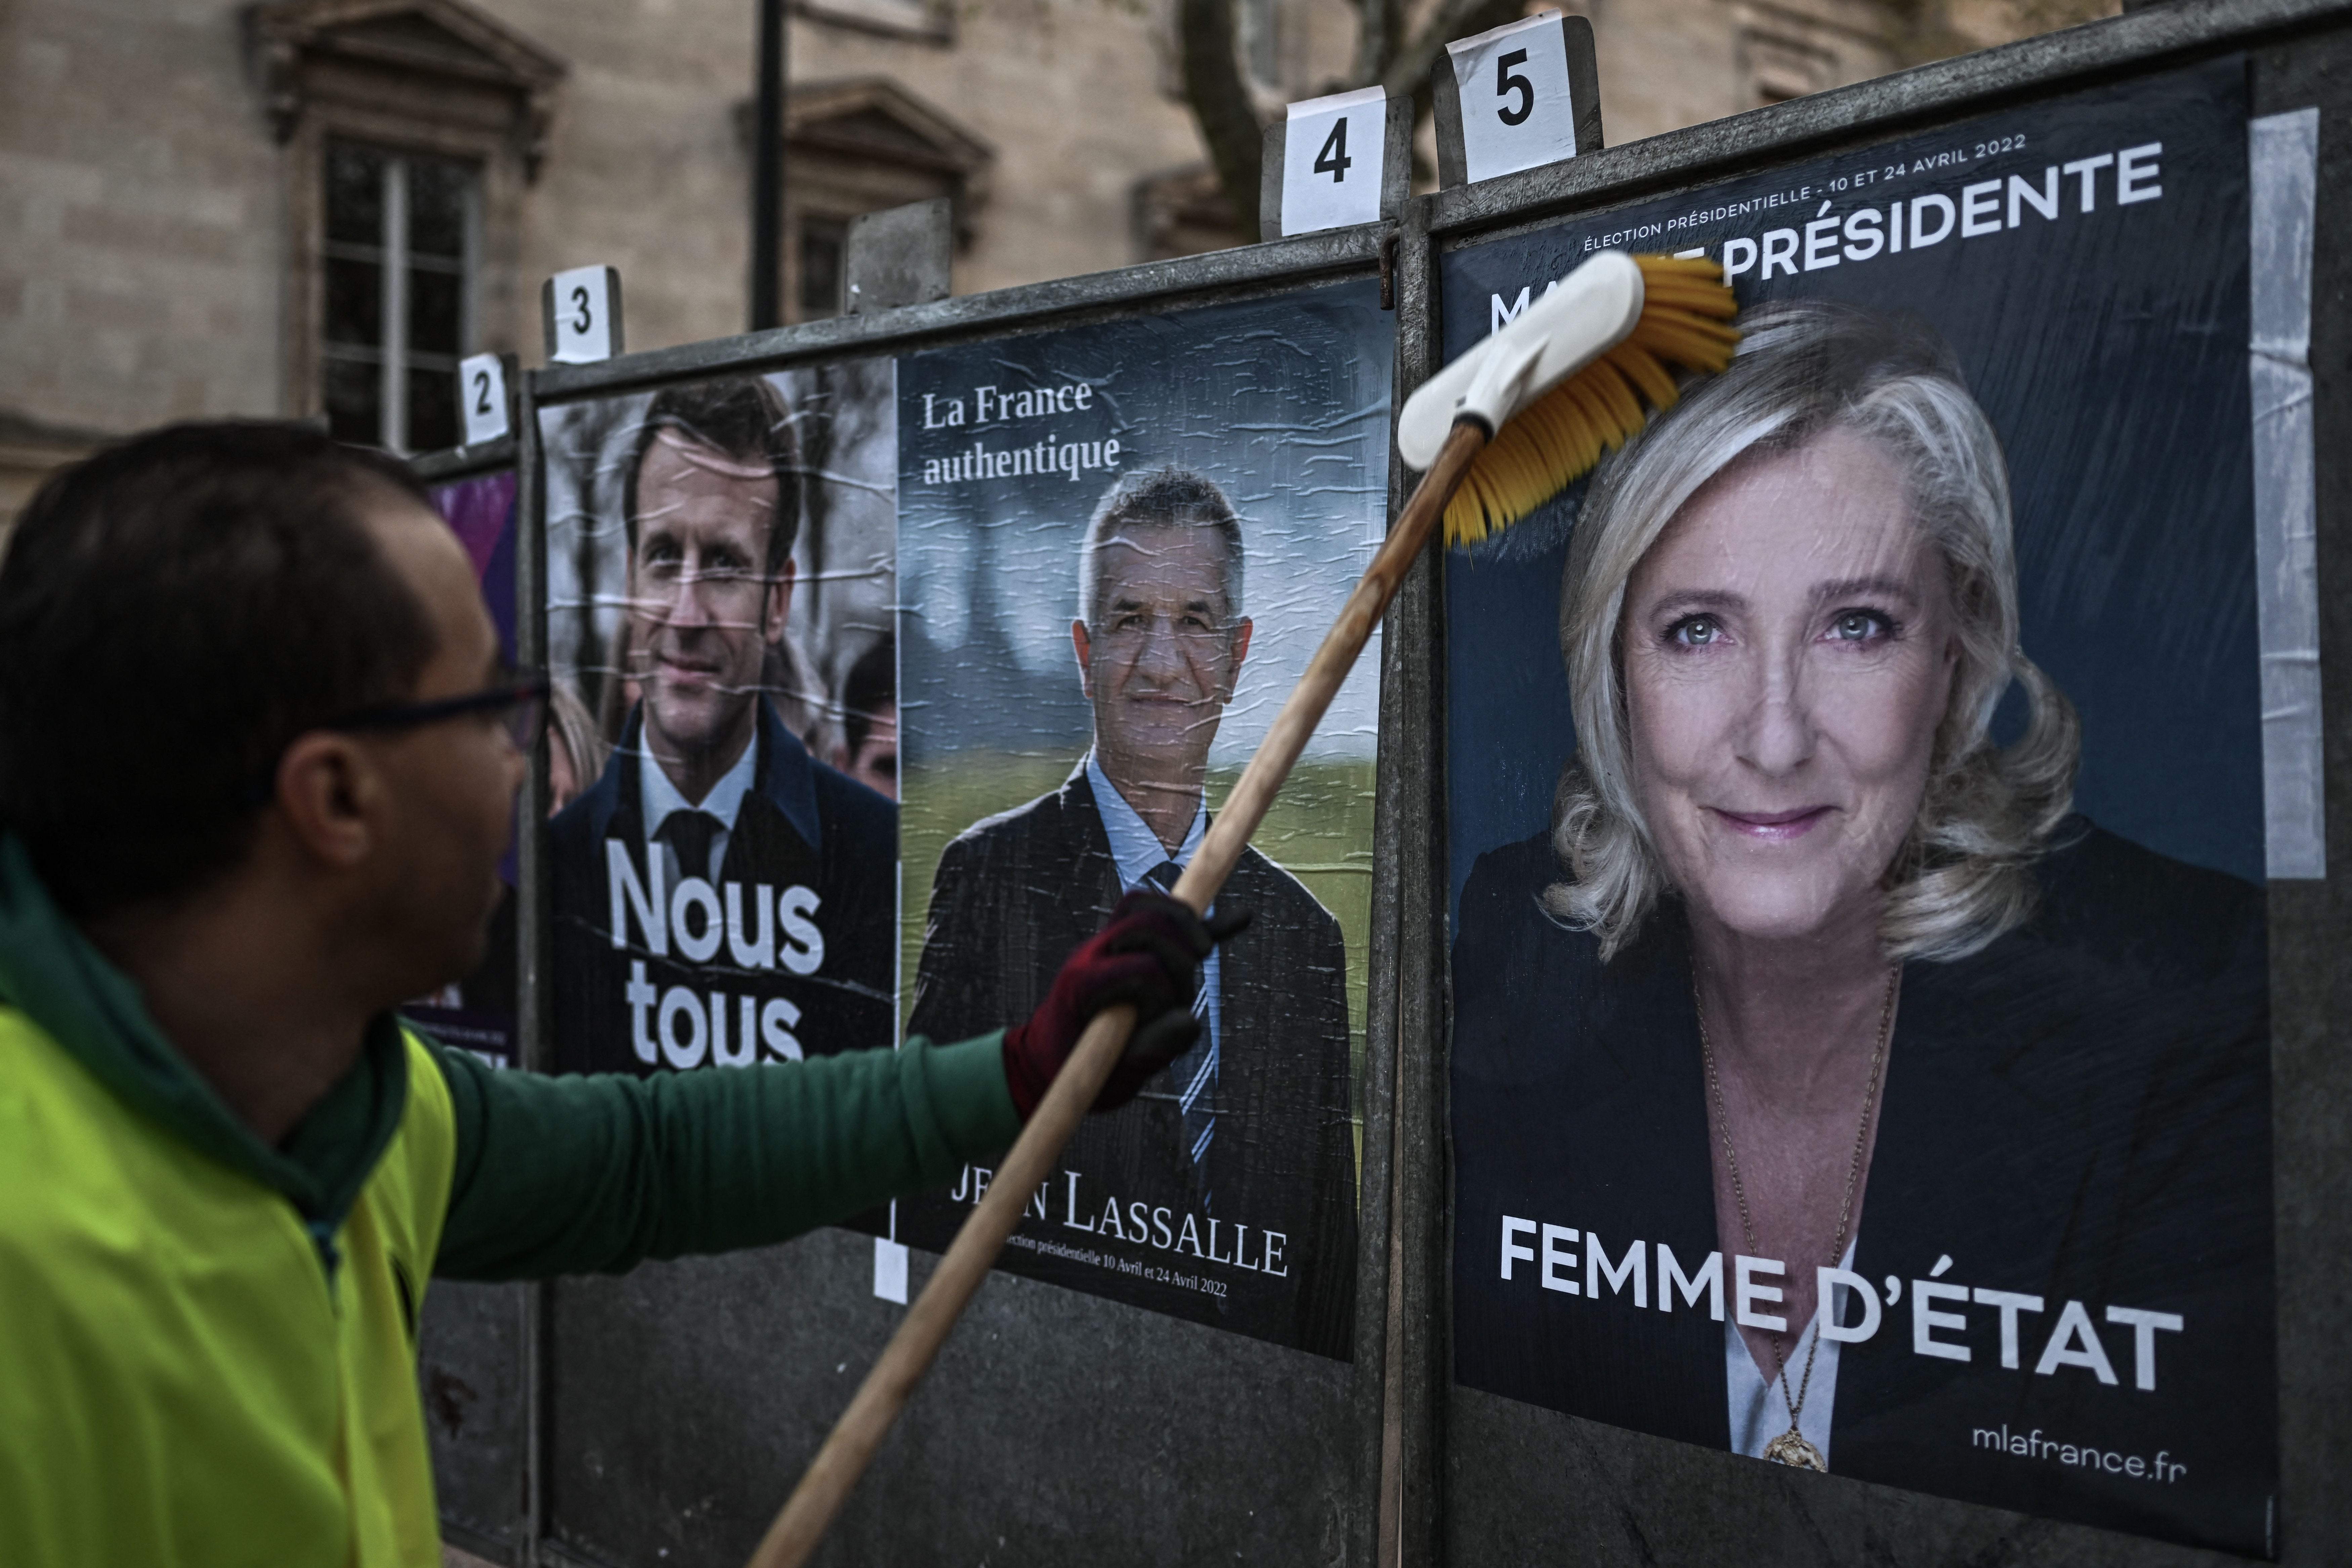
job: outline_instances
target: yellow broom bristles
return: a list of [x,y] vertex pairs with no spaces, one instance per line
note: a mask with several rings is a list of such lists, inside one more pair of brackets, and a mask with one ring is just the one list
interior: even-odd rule
[[1740,335],[1729,323],[1738,308],[1717,264],[1705,258],[1644,255],[1633,258],[1644,276],[1644,307],[1634,331],[1597,362],[1557,386],[1507,421],[1472,465],[1444,516],[1448,545],[1472,544],[1530,514],[1639,431],[1651,411],[1664,412],[1679,399],[1676,373],[1716,373],[1727,367]]

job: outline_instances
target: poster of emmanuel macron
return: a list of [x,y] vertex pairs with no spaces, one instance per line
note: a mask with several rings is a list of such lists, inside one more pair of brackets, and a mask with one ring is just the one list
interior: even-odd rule
[[[578,610],[618,599],[617,630],[601,657],[559,658],[557,676],[585,714],[591,684],[601,689],[610,754],[550,826],[554,938],[553,1032],[562,1069],[639,1073],[740,1066],[891,1044],[897,875],[897,813],[891,801],[818,759],[837,709],[826,678],[888,633],[887,617],[842,614],[838,584],[824,618],[809,612],[814,584],[854,574],[836,561],[814,561],[798,585],[803,514],[832,499],[804,480],[803,444],[842,445],[843,427],[876,422],[839,388],[809,388],[823,408],[795,407],[780,378],[731,377],[665,388],[650,399],[550,411],[570,422],[550,437],[550,465],[584,470],[582,505],[551,509],[551,557],[581,552],[608,574],[609,586],[580,588]],[[820,541],[837,552],[860,531],[834,517]],[[866,397],[887,420],[887,365]],[[880,595],[887,605],[887,532]]]
[[[1369,403],[1314,384],[1330,362],[1268,334],[1234,355],[1255,323],[1293,320],[1308,342],[1362,355],[1354,311],[1336,300],[1314,310],[1280,302],[1066,333],[987,356],[932,355],[902,367],[901,559],[909,564],[908,683],[980,698],[1000,668],[982,616],[1003,579],[975,574],[968,545],[988,550],[1039,599],[1021,621],[1047,703],[1009,698],[987,708],[995,733],[956,736],[938,718],[961,705],[913,700],[907,709],[907,805],[952,835],[939,852],[922,915],[908,1031],[957,1038],[1033,1007],[1059,963],[1128,889],[1172,887],[1213,816],[1213,772],[1254,744],[1324,622],[1322,601],[1347,589],[1383,487],[1385,338],[1352,375],[1381,380]],[[1339,918],[1277,856],[1292,854],[1277,834],[1246,851],[1216,906],[1249,910],[1253,924],[1209,960],[1197,1001],[1202,1037],[1126,1110],[1081,1130],[1000,1265],[1088,1291],[1338,1358],[1351,1353],[1357,1233],[1349,948]],[[899,1239],[943,1247],[990,1173],[970,1170],[950,1194],[899,1205]],[[1334,812],[1340,855],[1369,850],[1368,793],[1323,788],[1307,779],[1306,810]],[[1301,495],[1319,466],[1297,435],[1336,417],[1346,468],[1327,476],[1337,496]],[[1254,437],[1235,438],[1234,381],[1271,416]],[[973,512],[1021,515],[1024,527],[973,531]],[[1313,850],[1326,884],[1365,880],[1331,870],[1331,849]],[[963,582],[924,574],[952,550]]]

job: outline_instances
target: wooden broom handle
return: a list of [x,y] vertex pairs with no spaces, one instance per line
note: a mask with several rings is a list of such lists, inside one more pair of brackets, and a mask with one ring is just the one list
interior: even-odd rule
[[[1091,1021],[975,1207],[755,1552],[751,1568],[803,1568],[974,1292],[1120,1058],[1136,1021],[1135,1008],[1121,1004],[1103,1010]],[[1467,468],[1488,439],[1479,426],[1455,425],[1433,468],[1423,477],[1180,878],[1173,896],[1204,912],[1226,879],[1431,534]]]

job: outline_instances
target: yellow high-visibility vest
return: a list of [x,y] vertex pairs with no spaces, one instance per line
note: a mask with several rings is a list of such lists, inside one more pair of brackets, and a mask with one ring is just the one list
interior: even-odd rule
[[0,1563],[69,1568],[352,1565],[366,1568],[438,1568],[438,1531],[415,1368],[415,1322],[449,1202],[457,1131],[448,1084],[424,1045],[406,1035],[406,1098],[397,1129],[343,1223],[322,1246],[285,1196],[204,1154],[122,1102],[21,1011],[0,1005]]

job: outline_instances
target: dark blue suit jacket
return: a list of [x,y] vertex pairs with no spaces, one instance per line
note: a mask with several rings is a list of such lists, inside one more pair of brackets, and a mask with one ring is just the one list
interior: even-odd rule
[[[554,1054],[560,1070],[650,1073],[661,1068],[736,1064],[889,1046],[894,1038],[898,849],[895,804],[814,759],[762,698],[760,707],[755,781],[732,827],[715,897],[723,918],[716,934],[707,922],[708,904],[678,911],[670,888],[649,934],[632,900],[633,892],[653,895],[633,757],[642,752],[642,712],[633,713],[604,773],[551,821]],[[730,898],[738,910],[739,941],[730,941],[723,915]],[[612,866],[608,840],[626,857],[628,877]],[[618,901],[625,941],[614,945],[611,917]]]
[[[2248,1552],[2263,1552],[2276,1474],[2265,897],[2252,885],[2158,856],[2076,819],[2038,867],[2042,899],[2032,921],[1968,959],[1906,965],[1853,1268],[1885,1294],[1889,1276],[1903,1282],[1873,1338],[1842,1347],[1829,1459],[1833,1471],[1883,1483]],[[1670,900],[1607,965],[1592,938],[1549,921],[1536,898],[1564,875],[1540,837],[1481,857],[1464,890],[1455,946],[1452,1100],[1455,1180],[1454,1373],[1465,1384],[1599,1420],[1720,1448],[1729,1442],[1723,1322],[1676,1295],[1666,1311],[1658,1247],[1687,1275],[1717,1248],[1710,1138],[1683,914]],[[1539,1254],[1501,1279],[1504,1215],[1577,1229],[1567,1253],[1580,1262],[1597,1237],[1613,1269],[1637,1239],[1645,1246],[1643,1293],[1571,1267],[1558,1272],[1601,1294],[1542,1288],[1540,1231],[1511,1237]],[[2076,1364],[2035,1370],[2070,1301],[2083,1301],[2116,1384]],[[2017,1369],[2003,1368],[1998,1308],[1918,1291],[1927,1281],[2042,1297],[2042,1311],[2019,1313]],[[2136,1388],[2136,1330],[2105,1320],[2109,1305],[2179,1314],[2184,1329],[2153,1334],[2155,1389]],[[1914,1349],[1921,1305],[1966,1324],[1927,1323],[1929,1341],[1965,1348],[1966,1362]],[[2166,1480],[2108,1470],[2105,1455],[2150,1469],[2163,1453]]]
[[[1087,1119],[1060,1160],[1059,1205],[1046,1217],[1024,1216],[1019,1237],[1118,1258],[1148,1272],[1120,1273],[1015,1241],[999,1267],[1340,1359],[1352,1356],[1358,1239],[1346,950],[1340,924],[1299,881],[1255,848],[1244,849],[1218,905],[1252,910],[1252,925],[1223,947],[1218,1131],[1208,1156],[1213,1215],[1229,1238],[1235,1221],[1286,1238],[1282,1278],[1238,1268],[1213,1269],[1181,1248],[1181,1217],[1197,1206],[1174,1068],[1157,1076],[1128,1107]],[[1043,998],[1065,957],[1098,929],[1121,893],[1120,879],[1084,765],[1056,791],[969,827],[944,849],[934,879],[909,1026],[916,1032],[950,1039],[1027,1016]],[[899,1204],[900,1239],[943,1249],[970,1205],[929,1194]],[[1113,1196],[1155,1216],[1140,1238],[1107,1238],[1098,1218]],[[1230,1287],[1223,1296],[1194,1288],[1204,1274]],[[1161,1215],[1179,1245],[1170,1247],[1156,1227]]]

